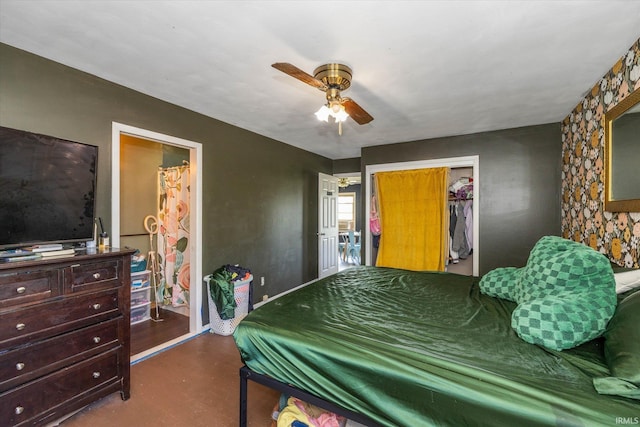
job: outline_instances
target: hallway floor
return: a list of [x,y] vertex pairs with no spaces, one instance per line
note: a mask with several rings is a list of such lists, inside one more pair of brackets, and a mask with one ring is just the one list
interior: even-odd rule
[[350,258],[346,260],[341,257],[339,257],[339,261],[338,266],[339,271],[342,271],[348,268],[356,266],[361,264]]
[[[58,425],[65,427],[99,427],[128,426],[173,427],[183,426],[194,427],[237,427],[239,417],[239,368],[243,365],[232,337],[211,334],[207,332],[131,366],[131,399],[122,401],[119,393],[114,393],[86,407]],[[279,393],[249,380],[248,395],[248,427],[269,427],[271,420],[271,413],[279,397]]]

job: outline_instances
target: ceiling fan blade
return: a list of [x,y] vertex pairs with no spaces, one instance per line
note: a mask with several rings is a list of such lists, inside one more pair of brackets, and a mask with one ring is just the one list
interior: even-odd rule
[[275,63],[271,66],[277,69],[282,72],[291,76],[309,85],[317,88],[324,91],[328,88],[323,82],[315,78],[309,74],[295,66],[291,64],[287,63]]
[[342,98],[342,104],[350,117],[359,124],[362,125],[366,124],[373,120],[373,117],[368,113],[354,101],[349,98]]

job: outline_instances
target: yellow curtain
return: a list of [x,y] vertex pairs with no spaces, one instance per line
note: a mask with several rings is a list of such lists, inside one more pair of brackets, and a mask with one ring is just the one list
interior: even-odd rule
[[448,222],[447,191],[449,168],[443,167],[402,171],[384,172],[376,174],[382,234],[376,264],[378,266],[400,268],[414,270],[431,270],[444,271],[447,235],[446,231]]

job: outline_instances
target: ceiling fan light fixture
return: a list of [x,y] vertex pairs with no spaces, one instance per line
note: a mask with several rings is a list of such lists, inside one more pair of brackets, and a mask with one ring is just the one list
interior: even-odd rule
[[338,102],[334,103],[326,104],[321,107],[315,114],[318,120],[328,122],[329,116],[333,117],[336,123],[345,122],[349,116],[345,109],[345,107]]
[[350,184],[349,180],[350,179],[342,177],[344,178],[338,178],[338,182],[337,184],[339,188],[345,188],[349,186]]
[[336,123],[342,122],[346,121],[349,116],[344,107],[345,106],[340,105],[339,111],[332,114],[334,118]]
[[330,114],[331,116],[332,111],[325,105],[323,105],[315,114],[318,120],[326,122],[328,122],[328,118]]

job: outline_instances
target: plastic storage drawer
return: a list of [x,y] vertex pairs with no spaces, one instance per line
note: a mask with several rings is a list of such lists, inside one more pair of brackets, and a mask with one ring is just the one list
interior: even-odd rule
[[139,272],[131,273],[131,289],[134,290],[150,286],[150,271],[148,270]]
[[149,269],[144,271],[131,273],[131,312],[130,323],[133,324],[139,323],[150,319],[151,290],[150,281],[150,273]]
[[139,323],[150,319],[150,302],[145,304],[131,309],[131,316],[130,320],[131,324]]

